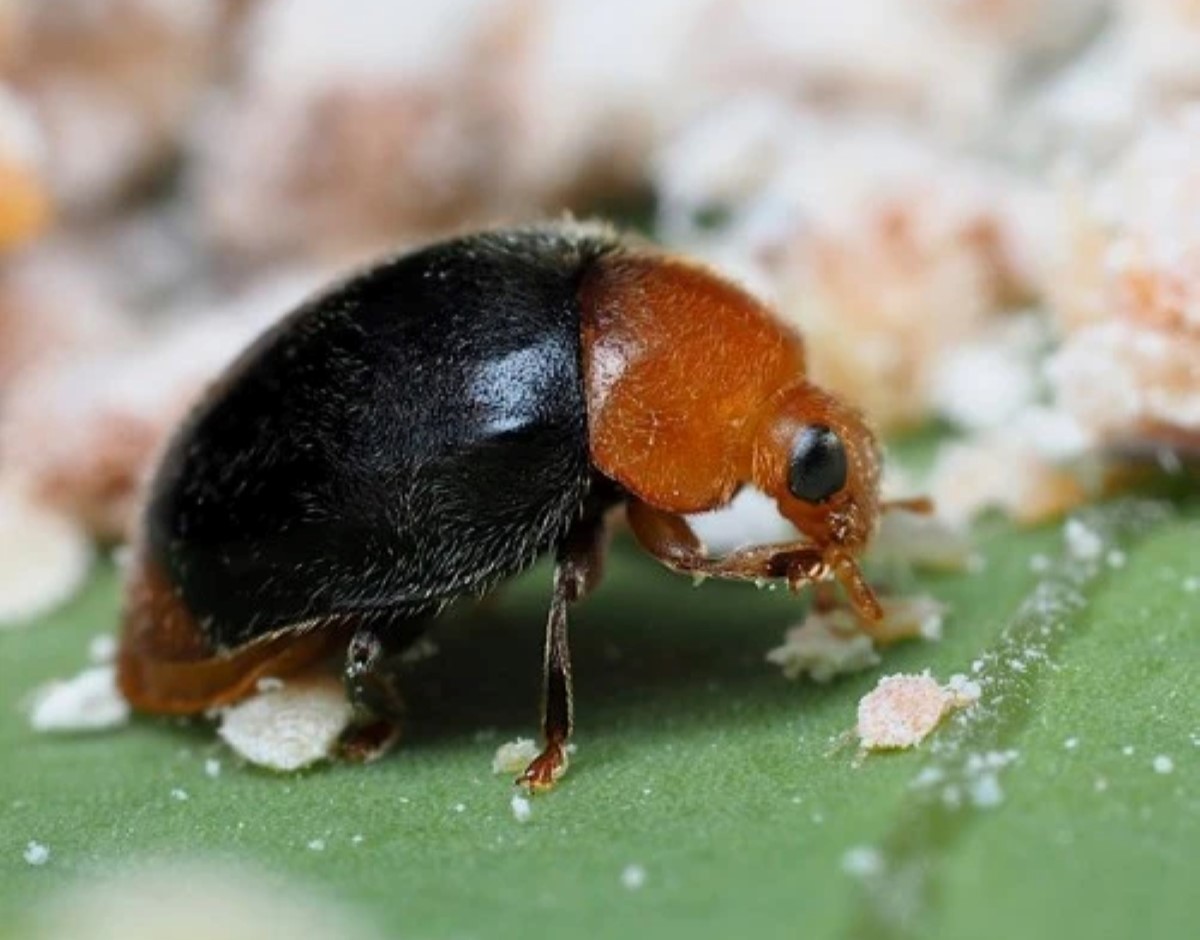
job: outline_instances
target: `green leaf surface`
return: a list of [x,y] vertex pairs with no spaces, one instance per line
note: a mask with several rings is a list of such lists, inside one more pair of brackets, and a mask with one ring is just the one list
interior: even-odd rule
[[[239,765],[206,723],[140,719],[127,729],[97,735],[53,736],[31,732],[19,705],[41,682],[80,670],[89,638],[114,628],[118,598],[116,574],[105,568],[69,609],[0,640],[0,922],[16,936],[70,884],[129,865],[200,856],[221,865],[250,864],[338,899],[386,936],[516,938],[541,933],[570,937],[1180,937],[1192,935],[1198,916],[1200,595],[1186,589],[1200,573],[1200,506],[1193,501],[1118,538],[1125,564],[1075,579],[1059,526],[1021,532],[993,522],[979,531],[980,573],[921,577],[900,587],[931,592],[951,605],[943,641],[893,647],[879,668],[824,686],[785,681],[762,657],[804,610],[795,598],[739,585],[708,584],[698,590],[619,542],[604,586],[573,618],[579,752],[559,790],[533,801],[532,819],[520,824],[510,811],[511,781],[489,771],[497,744],[535,731],[548,570],[539,566],[488,607],[453,610],[435,634],[440,654],[413,667],[407,681],[411,715],[403,747],[372,767],[331,766],[287,777]],[[885,673],[929,669],[942,680],[983,658],[990,677],[979,710],[963,712],[913,753],[861,757],[847,740],[859,698]],[[948,805],[944,782],[915,787],[993,750],[1017,752],[997,776],[1002,796],[996,806]],[[1038,584],[1058,578],[1072,601],[1042,620],[1021,614]],[[879,866],[859,876],[844,871],[848,850],[864,847]],[[49,863],[31,867],[21,856],[29,839],[51,847]],[[633,864],[646,872],[641,887],[623,885],[622,872]],[[1030,570],[1034,554],[1063,562],[1046,574]],[[205,758],[223,762],[218,778],[205,776]],[[1155,771],[1158,756],[1170,758],[1170,773]],[[1028,648],[1045,654],[1014,666]]]

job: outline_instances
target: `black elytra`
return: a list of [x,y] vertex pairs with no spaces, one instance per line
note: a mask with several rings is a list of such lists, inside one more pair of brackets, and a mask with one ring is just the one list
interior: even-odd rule
[[605,229],[558,225],[466,236],[390,260],[346,280],[284,319],[247,350],[174,436],[151,484],[144,544],[217,648],[229,648],[298,623],[339,614],[421,615],[464,593],[479,592],[520,571],[562,538],[588,498],[592,477],[583,380],[578,285],[589,265],[618,244]]
[[818,503],[827,500],[847,485],[848,465],[844,444],[838,436],[830,427],[823,425],[810,425],[802,428],[795,438],[790,459],[788,484],[792,495],[807,502]]

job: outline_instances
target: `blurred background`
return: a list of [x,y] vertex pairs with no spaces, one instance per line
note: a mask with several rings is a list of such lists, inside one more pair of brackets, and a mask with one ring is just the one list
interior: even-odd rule
[[576,214],[604,216],[716,264],[776,305],[808,338],[814,375],[859,403],[889,436],[937,424],[945,432],[928,485],[952,522],[995,507],[1028,522],[1057,514],[1095,492],[1098,458],[1114,452],[1148,453],[1168,462],[1200,439],[1200,115],[1189,106],[1200,90],[1200,2],[1188,0],[490,0],[0,0],[0,620],[26,620],[71,595],[94,546],[122,542],[152,454],[189,403],[247,341],[316,287],[356,264],[460,229]]

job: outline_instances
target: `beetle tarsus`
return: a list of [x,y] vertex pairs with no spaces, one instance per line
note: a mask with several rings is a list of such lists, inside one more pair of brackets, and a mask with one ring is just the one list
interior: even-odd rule
[[401,735],[401,724],[394,718],[376,718],[354,722],[341,736],[336,747],[337,757],[350,763],[365,764],[379,759],[391,750],[399,740]]
[[533,760],[515,783],[532,793],[544,792],[550,790],[567,769],[568,761],[565,744],[561,742],[552,742],[547,744],[540,754]]

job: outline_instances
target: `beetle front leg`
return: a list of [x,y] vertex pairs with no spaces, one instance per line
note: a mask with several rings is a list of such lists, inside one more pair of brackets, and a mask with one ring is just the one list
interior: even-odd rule
[[770,544],[739,549],[721,558],[712,558],[706,554],[703,544],[683,517],[657,509],[633,498],[627,503],[627,516],[631,529],[642,547],[672,569],[695,576],[757,581],[784,578],[793,592],[808,584],[819,584],[836,578],[865,622],[874,623],[882,618],[882,608],[854,558],[846,552],[835,549],[825,550],[803,541]]
[[552,601],[547,623],[544,652],[543,730],[544,749],[529,765],[516,782],[533,792],[549,790],[566,770],[568,741],[573,727],[573,696],[568,634],[568,606],[582,599],[599,581],[602,573],[607,534],[602,514],[587,515],[575,525],[559,548],[556,560]]
[[660,510],[635,498],[627,501],[627,519],[635,537],[643,548],[672,570],[700,577],[713,577],[737,580],[766,580],[787,577],[798,555],[819,557],[819,552],[806,542],[777,543],[743,548],[719,558],[709,557],[703,544],[682,516]]

